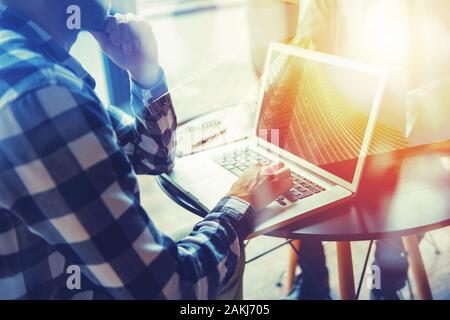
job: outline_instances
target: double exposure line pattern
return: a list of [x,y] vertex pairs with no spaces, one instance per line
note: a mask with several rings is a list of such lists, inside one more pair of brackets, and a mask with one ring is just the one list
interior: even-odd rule
[[[306,64],[302,59],[291,57],[286,59],[278,58],[271,67],[271,73],[268,86],[264,97],[258,129],[278,128],[280,135],[280,146],[292,153],[317,165],[335,163],[358,158],[368,123],[368,116],[352,103],[340,92],[320,69],[320,64]],[[369,150],[369,154],[377,154],[407,147],[408,143],[406,139],[400,132],[380,123],[376,123]]]

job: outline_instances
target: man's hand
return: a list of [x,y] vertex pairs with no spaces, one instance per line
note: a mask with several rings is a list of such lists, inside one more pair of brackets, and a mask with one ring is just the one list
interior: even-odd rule
[[238,181],[235,182],[227,196],[233,196],[248,202],[257,210],[263,209],[283,193],[289,190],[292,186],[291,171],[282,163],[269,166],[263,166],[259,164],[249,170],[240,177]]
[[143,18],[130,14],[125,15],[119,14],[107,18],[106,26],[104,32],[92,32],[92,34],[98,42],[107,56],[108,56],[121,68],[128,71],[133,80],[140,84],[143,88],[150,88],[158,79],[159,68],[157,46],[155,38],[150,23]]

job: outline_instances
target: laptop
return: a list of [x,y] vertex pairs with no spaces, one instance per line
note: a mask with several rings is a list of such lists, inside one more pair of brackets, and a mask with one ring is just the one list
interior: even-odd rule
[[257,163],[267,164],[282,161],[290,168],[294,184],[292,188],[258,213],[250,238],[270,232],[306,218],[350,199],[356,194],[372,134],[374,130],[386,80],[386,72],[377,67],[344,58],[272,42],[269,48],[261,84],[257,110],[254,114],[252,128],[246,138],[178,159],[174,170],[168,175],[171,183],[200,204],[207,210],[211,210],[228,191],[242,173]]

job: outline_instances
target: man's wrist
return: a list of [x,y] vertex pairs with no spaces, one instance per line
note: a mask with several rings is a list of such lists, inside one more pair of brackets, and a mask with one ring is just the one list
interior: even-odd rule
[[219,212],[223,215],[227,217],[230,223],[235,230],[240,241],[244,241],[251,232],[253,226],[253,222],[256,215],[256,211],[251,205],[251,204],[239,198],[234,197],[230,196],[226,196],[220,201],[216,207],[212,212]]
[[145,89],[150,89],[158,82],[160,75],[160,67],[157,65],[143,71],[141,70],[133,71],[129,70],[128,72],[130,76],[130,78],[142,88]]
[[250,205],[252,205],[252,200],[250,195],[239,195],[232,192],[229,193],[225,196],[227,197],[237,199],[249,204]]
[[153,101],[165,94],[168,90],[166,82],[165,75],[163,70],[160,66],[158,69],[158,76],[154,82],[149,88],[143,87],[134,79],[130,76],[131,82],[132,92],[135,97],[139,100],[144,102],[145,104],[149,104]]

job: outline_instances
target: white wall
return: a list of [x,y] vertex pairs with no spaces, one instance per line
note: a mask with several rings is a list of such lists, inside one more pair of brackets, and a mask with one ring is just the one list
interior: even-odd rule
[[104,65],[99,47],[93,38],[87,33],[81,33],[78,40],[73,48],[71,53],[74,57],[80,61],[83,66],[95,79],[97,83],[96,92],[99,97],[105,104],[109,104],[108,90],[105,75],[104,69]]

